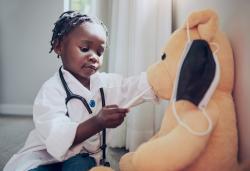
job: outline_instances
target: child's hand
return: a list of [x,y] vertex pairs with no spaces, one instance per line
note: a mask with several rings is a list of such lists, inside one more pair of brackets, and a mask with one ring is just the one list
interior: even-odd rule
[[126,114],[129,110],[126,108],[120,108],[116,105],[109,105],[104,107],[103,107],[97,115],[97,117],[96,115],[98,121],[101,126],[101,127],[106,128],[114,128],[118,126],[124,121],[124,116],[125,118]]

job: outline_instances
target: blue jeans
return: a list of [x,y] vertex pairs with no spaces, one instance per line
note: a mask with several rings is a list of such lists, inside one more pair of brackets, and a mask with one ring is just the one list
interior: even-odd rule
[[81,154],[79,154],[70,158],[67,160],[63,162],[55,163],[47,165],[43,165],[38,167],[34,169],[28,170],[31,171],[87,171],[91,169],[92,167],[96,166],[96,163],[94,158],[85,153]]

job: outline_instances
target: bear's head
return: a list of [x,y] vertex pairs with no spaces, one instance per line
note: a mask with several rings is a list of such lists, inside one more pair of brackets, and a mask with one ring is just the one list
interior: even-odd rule
[[213,83],[216,88],[212,91],[222,91],[227,93],[231,93],[233,85],[233,57],[230,45],[225,35],[218,29],[218,16],[210,9],[194,12],[187,18],[185,25],[173,33],[163,50],[161,61],[151,66],[148,70],[148,79],[150,84],[159,98],[170,99],[174,91],[174,84],[177,84],[175,79],[179,80],[178,89],[186,92],[177,92],[189,100],[187,96],[193,96],[194,91],[198,97],[193,102],[198,101],[208,88]]

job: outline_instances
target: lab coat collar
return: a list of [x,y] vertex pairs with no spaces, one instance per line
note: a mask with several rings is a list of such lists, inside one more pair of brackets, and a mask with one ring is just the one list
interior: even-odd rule
[[86,98],[91,98],[98,89],[103,86],[103,81],[101,80],[99,71],[98,70],[95,74],[91,75],[90,80],[90,90],[89,90],[80,83],[80,81],[75,78],[70,72],[66,70],[62,67],[62,72],[65,80],[68,85],[68,86],[72,92],[76,94],[81,95]]

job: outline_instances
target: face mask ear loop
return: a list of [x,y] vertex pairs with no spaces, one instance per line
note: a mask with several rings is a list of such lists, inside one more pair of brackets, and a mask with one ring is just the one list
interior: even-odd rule
[[179,117],[177,113],[175,104],[176,100],[174,99],[173,98],[172,105],[172,109],[174,116],[178,123],[179,124],[186,129],[187,129],[187,131],[194,135],[199,136],[204,136],[209,134],[212,130],[212,122],[210,118],[207,113],[203,107],[199,108],[201,111],[203,115],[204,115],[208,122],[208,126],[207,130],[206,130],[202,132],[196,131],[191,129],[186,123],[182,121],[180,117]]
[[217,48],[216,49],[213,53],[213,54],[217,54],[217,53],[220,49],[219,45],[217,45],[219,44],[215,42],[211,42],[211,45],[213,45]]
[[187,18],[186,29],[188,41],[189,42],[191,41],[190,34],[189,28],[190,30],[189,26],[189,22]]

